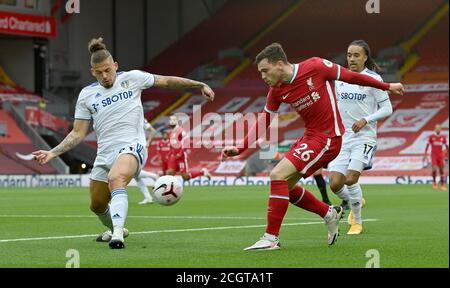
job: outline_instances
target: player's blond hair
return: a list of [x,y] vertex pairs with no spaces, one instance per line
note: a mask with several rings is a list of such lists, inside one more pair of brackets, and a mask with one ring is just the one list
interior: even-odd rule
[[102,42],[104,41],[102,37],[97,38],[91,39],[88,45],[88,49],[91,55],[91,65],[97,64],[102,62],[109,58],[110,57],[112,57],[110,52],[107,50],[106,46],[107,45]]

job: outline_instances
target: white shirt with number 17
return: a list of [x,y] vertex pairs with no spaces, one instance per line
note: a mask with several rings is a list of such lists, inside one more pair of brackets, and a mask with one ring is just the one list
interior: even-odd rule
[[[377,121],[392,114],[392,106],[387,92],[374,88],[350,84],[336,80],[335,84],[339,110],[346,130],[346,138],[351,137],[351,134],[354,134],[352,127],[355,122],[364,118],[368,122],[366,126],[358,132],[358,138],[365,138],[369,140],[376,140],[377,136]],[[378,80],[383,81],[380,75],[366,68],[361,73],[372,77]]]

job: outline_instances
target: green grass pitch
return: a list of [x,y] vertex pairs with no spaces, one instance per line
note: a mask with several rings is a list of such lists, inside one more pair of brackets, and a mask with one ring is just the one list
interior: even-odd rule
[[[286,267],[291,268],[316,267],[363,267],[374,258],[366,254],[375,249],[379,255],[379,267],[449,267],[449,218],[448,193],[423,185],[406,186],[396,185],[363,185],[363,191],[368,205],[363,210],[363,217],[367,220],[363,234],[356,236],[347,236],[348,225],[345,217],[340,224],[341,234],[336,245],[328,247],[326,243],[326,227],[319,217],[292,206],[288,210],[280,236],[282,249],[277,251],[258,251],[246,252],[241,249],[254,243],[264,232],[269,187],[186,187],[182,201],[171,207],[164,207],[157,204],[142,206],[136,204],[142,197],[136,188],[128,188],[130,205],[127,226],[132,233],[126,240],[126,250],[110,250],[107,244],[94,242],[95,235],[106,230],[89,211],[89,193],[87,188],[71,189],[0,189],[0,267],[65,267],[72,257],[66,252],[72,248],[79,252],[80,267],[171,267],[175,268],[200,267],[222,268],[231,267],[260,268]],[[307,187],[318,195],[316,187]],[[333,196],[334,203],[340,203]]]

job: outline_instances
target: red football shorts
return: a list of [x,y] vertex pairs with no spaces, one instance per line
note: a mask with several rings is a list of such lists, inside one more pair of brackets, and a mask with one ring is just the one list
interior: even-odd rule
[[321,135],[306,135],[299,139],[294,143],[289,151],[284,156],[296,167],[298,172],[303,175],[303,178],[307,178],[320,169],[325,167],[339,155],[342,143],[342,137],[327,138]]
[[433,166],[443,167],[444,165],[444,157],[442,156],[432,156],[431,159],[432,163],[432,167]]
[[166,175],[168,168],[168,162],[169,158],[164,158],[166,159],[162,159],[161,162],[161,169],[164,175]]
[[170,156],[167,163],[167,166],[169,170],[174,170],[175,172],[182,173],[188,173],[188,168],[187,161],[186,157],[181,157],[183,158],[178,159],[174,156]]

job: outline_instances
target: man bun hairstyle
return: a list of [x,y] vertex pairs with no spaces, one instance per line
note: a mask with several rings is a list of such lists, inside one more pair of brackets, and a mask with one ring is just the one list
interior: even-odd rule
[[288,62],[287,57],[280,43],[273,43],[265,48],[257,55],[255,60],[255,64],[259,64],[262,60],[267,59],[269,63],[274,64],[279,61],[283,61],[283,63],[287,64]]
[[365,63],[365,67],[376,72],[381,72],[382,70],[380,66],[376,63],[372,57],[371,49],[370,48],[368,44],[368,43],[363,40],[355,40],[348,46],[358,46],[364,49],[365,52],[367,57],[368,57],[367,61]]
[[103,43],[103,39],[104,38],[100,37],[99,38],[95,38],[89,41],[88,49],[91,55],[91,65],[100,63],[111,57],[110,53],[107,49],[106,44]]

